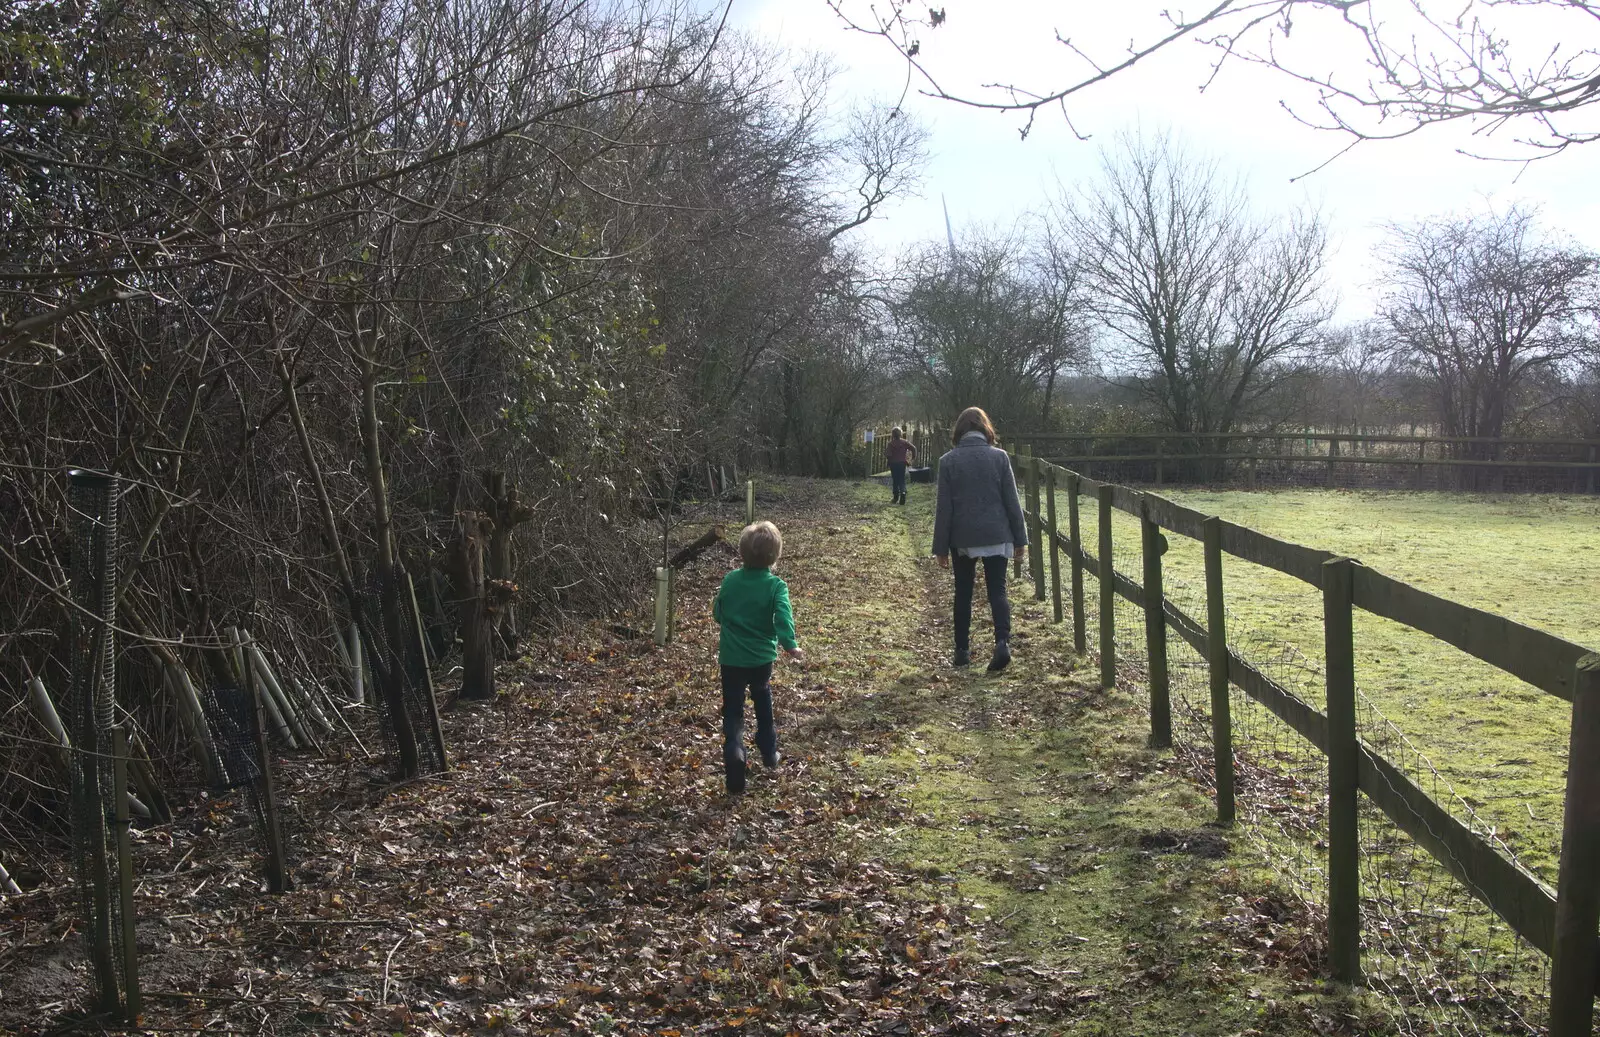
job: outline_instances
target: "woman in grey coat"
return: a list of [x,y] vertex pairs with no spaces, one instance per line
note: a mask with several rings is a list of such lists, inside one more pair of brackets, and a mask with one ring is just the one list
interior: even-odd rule
[[1010,610],[1006,592],[1007,566],[1012,555],[1020,559],[1028,542],[1022,509],[1009,456],[995,445],[996,437],[991,421],[982,409],[970,406],[958,417],[952,435],[954,448],[940,458],[933,551],[941,566],[954,569],[954,664],[961,667],[970,663],[969,640],[972,602],[977,566],[982,562],[995,633],[995,649],[987,670],[994,672],[1004,669],[1010,661]]

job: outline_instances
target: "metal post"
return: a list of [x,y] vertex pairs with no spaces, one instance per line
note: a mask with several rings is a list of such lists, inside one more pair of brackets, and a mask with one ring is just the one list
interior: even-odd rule
[[746,525],[755,523],[755,493],[753,480],[746,480],[745,520]]
[[1067,483],[1069,526],[1069,559],[1071,567],[1071,597],[1072,601],[1074,650],[1081,655],[1086,651],[1086,612],[1084,598],[1084,572],[1079,502],[1080,479],[1076,472],[1067,472]]
[[1141,499],[1141,541],[1145,627],[1150,690],[1151,726],[1150,747],[1167,749],[1171,744],[1171,712],[1161,556],[1168,546],[1158,526],[1148,515],[1148,501]]
[[1219,824],[1230,825],[1235,821],[1235,782],[1232,743],[1229,659],[1226,641],[1226,620],[1221,547],[1221,519],[1213,516],[1205,519],[1202,524],[1207,602],[1207,650],[1212,721],[1214,768],[1217,791],[1217,819]]
[[1098,490],[1099,550],[1098,559],[1101,687],[1108,690],[1116,686],[1115,615],[1115,597],[1112,524],[1112,507],[1113,487],[1103,483]]
[[1062,623],[1064,616],[1061,582],[1056,499],[1056,467],[1048,464],[1045,468],[1045,489],[1047,504],[1047,518],[1048,526],[1051,591],[1054,622]]
[[1323,563],[1326,691],[1326,710],[1328,725],[1329,806],[1328,897],[1329,955],[1334,980],[1352,984],[1360,982],[1359,860],[1357,742],[1352,612],[1352,560],[1338,557]]
[[1550,1037],[1590,1037],[1600,972],[1600,876],[1600,655],[1587,655],[1576,666],[1561,855],[1559,868],[1548,1030]]

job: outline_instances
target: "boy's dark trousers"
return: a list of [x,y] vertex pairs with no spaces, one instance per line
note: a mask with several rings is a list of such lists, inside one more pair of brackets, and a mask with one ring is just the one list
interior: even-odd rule
[[[969,634],[977,564],[981,559],[969,557],[958,552],[952,552],[951,561],[955,584],[954,607],[954,645],[957,655],[965,655],[969,650]],[[1006,590],[1007,569],[1010,560],[1004,555],[982,557],[987,594],[993,618],[996,641],[1008,641],[1010,634],[1010,610]]]
[[893,501],[897,503],[904,503],[907,487],[906,481],[907,463],[903,462],[890,462],[889,467],[891,472]]
[[765,760],[771,760],[778,749],[770,684],[774,663],[767,663],[761,666],[745,667],[724,665],[720,667],[723,693],[722,719],[725,739],[724,760],[730,776],[738,767],[741,781],[745,755],[743,742],[744,722],[744,703],[747,689],[754,706],[757,722],[757,745]]

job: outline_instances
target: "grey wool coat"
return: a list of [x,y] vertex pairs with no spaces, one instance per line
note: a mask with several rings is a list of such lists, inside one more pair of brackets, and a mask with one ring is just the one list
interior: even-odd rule
[[989,444],[981,431],[965,435],[957,446],[942,456],[939,465],[933,551],[936,556],[948,555],[952,549],[1010,543],[1015,547],[1023,547],[1028,541],[1023,512],[1010,460],[1006,452]]

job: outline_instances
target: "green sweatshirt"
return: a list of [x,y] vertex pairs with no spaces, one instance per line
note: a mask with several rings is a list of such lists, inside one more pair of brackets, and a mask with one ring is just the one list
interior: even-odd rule
[[741,568],[731,572],[724,578],[713,606],[713,616],[721,627],[719,661],[721,665],[746,667],[761,666],[776,661],[778,644],[789,650],[797,648],[788,590],[784,581],[766,568]]

